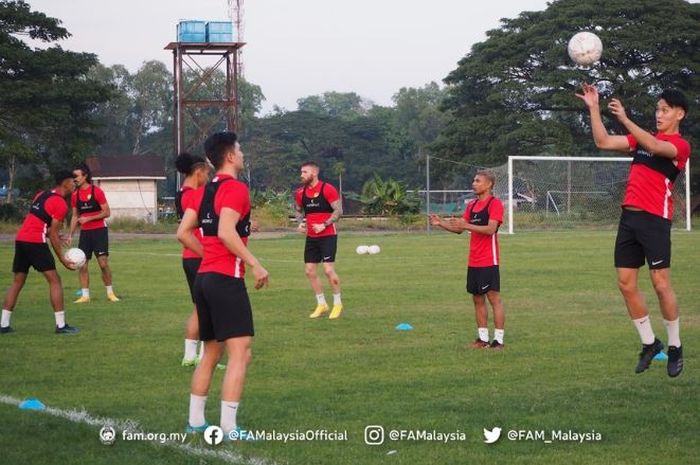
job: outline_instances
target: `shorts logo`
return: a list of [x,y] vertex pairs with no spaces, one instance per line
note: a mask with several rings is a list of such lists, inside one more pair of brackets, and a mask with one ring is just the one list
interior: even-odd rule
[[485,285],[487,286],[483,286],[482,285],[481,290],[484,290],[488,288],[489,287],[491,286],[489,285]]
[[651,264],[653,266],[660,264],[665,260],[658,260],[656,261],[652,261]]

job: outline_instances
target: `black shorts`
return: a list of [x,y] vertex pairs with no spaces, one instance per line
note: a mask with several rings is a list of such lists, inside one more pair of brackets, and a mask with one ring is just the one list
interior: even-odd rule
[[50,271],[56,269],[55,260],[51,252],[47,243],[35,243],[19,241],[15,241],[15,252],[12,269],[13,273],[23,273],[27,274],[31,265],[34,269],[40,272]]
[[466,288],[468,293],[475,295],[482,295],[492,291],[500,292],[500,280],[499,265],[494,266],[482,267],[468,267]]
[[252,311],[244,280],[217,273],[198,273],[195,280],[194,291],[199,324],[199,339],[203,341],[215,340],[222,342],[231,338],[249,336],[254,336]]
[[615,268],[639,268],[643,266],[646,259],[650,269],[659,269],[670,268],[671,260],[671,221],[644,211],[632,211],[623,209],[619,225],[615,245],[614,258]]
[[91,230],[81,230],[80,234],[78,247],[85,253],[87,260],[90,260],[93,253],[94,253],[95,257],[105,256],[109,256],[108,247],[108,229],[106,228],[102,228]]
[[333,236],[316,237],[312,238],[307,236],[304,253],[304,263],[317,263],[326,262],[331,263],[335,262],[337,247],[337,235],[331,235]]
[[183,258],[182,263],[183,269],[186,276],[187,281],[191,296],[193,302],[195,302],[194,289],[194,284],[197,273],[202,260],[201,258]]

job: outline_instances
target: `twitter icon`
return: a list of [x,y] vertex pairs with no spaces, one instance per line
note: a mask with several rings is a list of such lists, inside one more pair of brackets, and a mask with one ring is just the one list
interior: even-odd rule
[[493,429],[489,431],[489,430],[485,428],[483,429],[484,437],[484,442],[488,444],[491,444],[496,442],[500,438],[501,432],[502,431],[500,427],[494,427]]

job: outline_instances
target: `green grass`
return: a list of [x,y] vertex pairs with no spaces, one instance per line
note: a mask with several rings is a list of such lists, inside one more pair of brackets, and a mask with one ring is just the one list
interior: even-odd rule
[[[294,235],[281,239],[251,240],[251,247],[271,273],[270,288],[251,292],[256,328],[254,355],[238,420],[246,427],[286,432],[322,428],[348,432],[348,442],[263,442],[231,444],[214,448],[193,439],[192,448],[232,452],[246,463],[252,458],[287,464],[564,464],[694,464],[700,447],[697,354],[700,336],[697,266],[700,233],[674,232],[673,280],[680,304],[687,370],[677,379],[667,378],[664,364],[656,362],[642,375],[633,374],[639,343],[616,287],[612,261],[613,231],[503,234],[501,280],[507,315],[505,352],[497,353],[464,349],[475,336],[472,305],[464,290],[466,237],[436,233],[432,235],[341,236],[337,268],[342,280],[346,312],[339,321],[311,321],[306,317],[315,303],[301,264],[304,238]],[[111,262],[120,303],[108,304],[93,269],[93,303],[83,307],[67,303],[67,321],[81,329],[79,336],[55,336],[44,278],[32,272],[12,320],[17,333],[0,336],[0,394],[20,399],[36,396],[52,408],[85,410],[94,416],[137,420],[145,432],[180,432],[186,421],[191,370],[180,367],[184,322],[190,310],[177,244],[171,240],[113,242]],[[119,441],[109,448],[98,441],[98,428],[0,403],[0,451],[3,463],[187,464],[226,463],[220,459],[147,443]],[[604,437],[601,442],[580,444],[500,441],[492,446],[483,443],[482,428],[514,429],[596,431]],[[363,443],[363,427],[374,424],[395,428],[464,432],[467,441],[444,443],[398,441],[370,447]],[[649,303],[656,334],[667,339],[645,269],[640,281]],[[0,286],[6,287],[11,279],[12,242],[0,243]],[[208,421],[218,423],[221,372],[216,373],[207,410]],[[78,286],[76,275],[61,270],[67,302]],[[358,256],[353,251],[358,244],[381,244],[380,256]],[[397,333],[395,324],[410,322],[415,330]]]

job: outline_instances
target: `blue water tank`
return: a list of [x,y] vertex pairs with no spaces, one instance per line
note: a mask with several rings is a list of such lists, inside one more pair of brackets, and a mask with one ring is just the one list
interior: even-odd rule
[[207,29],[205,21],[189,20],[185,21],[180,21],[177,27],[177,41],[180,42],[202,43],[207,42],[206,33]]
[[233,42],[233,23],[229,21],[209,21],[206,25],[207,42],[212,43]]

